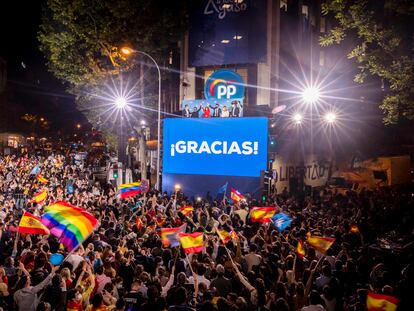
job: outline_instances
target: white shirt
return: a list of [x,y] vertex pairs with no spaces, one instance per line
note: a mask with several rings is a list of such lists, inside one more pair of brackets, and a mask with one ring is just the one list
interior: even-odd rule
[[[196,275],[198,284],[203,283],[205,283],[208,289],[210,286],[210,280],[207,279],[203,276]],[[188,278],[190,284],[194,284],[194,280],[193,276],[190,276],[189,279]]]
[[325,311],[325,308],[321,305],[317,304],[319,305],[310,305],[302,308],[301,311]]

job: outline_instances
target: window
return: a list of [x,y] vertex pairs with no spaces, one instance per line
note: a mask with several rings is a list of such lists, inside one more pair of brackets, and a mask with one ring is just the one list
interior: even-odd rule
[[280,10],[284,10],[286,13],[288,8],[287,1],[288,0],[280,0]]
[[321,33],[325,33],[326,31],[326,21],[325,17],[321,17],[320,20],[320,31]]
[[304,15],[307,20],[309,17],[309,7],[306,5],[302,5],[302,15]]
[[324,51],[320,51],[319,64],[320,66],[324,66],[325,64],[325,53]]

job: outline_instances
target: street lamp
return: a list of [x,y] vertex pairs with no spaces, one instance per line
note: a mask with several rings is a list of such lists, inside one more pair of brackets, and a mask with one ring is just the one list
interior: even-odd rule
[[297,113],[293,116],[293,119],[294,123],[298,125],[302,123],[303,117],[301,114]]
[[116,97],[115,104],[118,109],[122,109],[126,107],[128,105],[127,100],[123,97],[118,97],[117,99]]
[[323,118],[324,118],[325,122],[329,124],[333,124],[336,120],[337,117],[335,113],[331,112],[327,113],[326,113]]
[[302,92],[302,98],[305,103],[314,103],[318,101],[320,97],[320,90],[316,87],[306,87]]
[[146,56],[151,59],[151,60],[155,65],[157,69],[158,73],[158,108],[158,113],[157,136],[157,160],[156,181],[156,190],[160,190],[159,180],[160,178],[160,138],[161,132],[160,134],[161,128],[161,76],[160,69],[157,63],[153,57],[146,53],[142,51],[132,49],[128,47],[122,47],[120,50],[123,55],[128,56],[134,53],[142,54],[142,55]]

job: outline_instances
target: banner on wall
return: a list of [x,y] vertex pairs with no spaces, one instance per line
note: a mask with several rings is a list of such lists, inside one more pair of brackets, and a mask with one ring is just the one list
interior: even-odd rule
[[[304,161],[292,159],[288,157],[277,156],[272,166],[273,174],[273,182],[275,185],[278,193],[282,192],[285,188],[289,191],[289,183],[292,178],[298,179],[303,178],[304,184],[311,187],[318,187],[326,185],[329,177],[329,172],[331,164],[329,160],[320,159],[314,155],[306,155]],[[304,164],[300,164],[301,161]]]

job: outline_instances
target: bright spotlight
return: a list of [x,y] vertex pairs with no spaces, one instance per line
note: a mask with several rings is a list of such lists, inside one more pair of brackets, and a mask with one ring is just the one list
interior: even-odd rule
[[335,122],[337,117],[335,113],[329,112],[331,113],[327,113],[324,117],[324,119],[326,122],[331,124]]
[[314,87],[309,87],[305,89],[304,89],[302,93],[302,97],[305,103],[313,103],[317,101],[320,97],[320,91],[318,88]]
[[197,197],[197,201],[200,202],[201,201],[201,197]]
[[303,120],[303,116],[301,114],[297,113],[293,116],[293,120],[295,124],[301,124],[302,120]]
[[127,106],[127,100],[123,97],[118,97],[115,101],[115,106],[116,104],[117,108],[121,109]]

